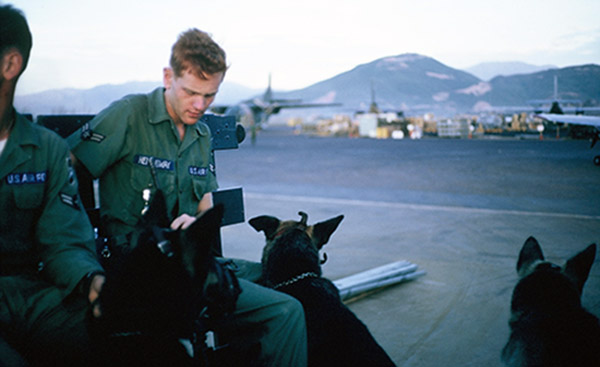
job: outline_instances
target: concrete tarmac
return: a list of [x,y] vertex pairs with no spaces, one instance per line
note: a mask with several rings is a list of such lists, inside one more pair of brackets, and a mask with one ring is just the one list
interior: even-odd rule
[[[293,134],[288,129],[274,128],[260,132],[255,147],[245,140],[238,150],[216,152],[217,173],[221,188],[242,186],[244,193],[246,219],[265,214],[285,219],[298,219],[299,210],[308,212],[310,224],[344,213],[345,218],[324,249],[330,259],[323,267],[325,277],[336,279],[400,260],[408,260],[427,273],[418,279],[384,289],[348,304],[399,366],[501,366],[500,353],[508,337],[509,308],[512,290],[517,281],[515,266],[520,248],[531,234],[538,239],[547,258],[562,265],[567,258],[594,242],[600,244],[600,167],[593,166],[592,159],[599,149],[590,150],[588,141],[520,139],[455,139],[387,140],[313,137]],[[223,233],[224,256],[259,261],[265,237],[244,223],[225,227]],[[583,306],[600,317],[600,261],[597,257],[583,292]]]

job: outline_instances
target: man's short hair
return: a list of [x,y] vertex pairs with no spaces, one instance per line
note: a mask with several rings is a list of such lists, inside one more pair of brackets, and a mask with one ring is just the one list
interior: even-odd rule
[[227,69],[226,56],[224,51],[207,33],[194,28],[186,31],[180,34],[177,42],[173,45],[171,54],[170,65],[177,77],[181,76],[187,69],[200,78],[205,79],[207,75],[215,74],[220,72],[225,73]]
[[2,5],[0,8],[0,56],[2,56],[11,48],[15,48],[20,52],[23,57],[23,67],[21,72],[26,69],[32,45],[32,36],[25,17],[21,11],[9,5]]

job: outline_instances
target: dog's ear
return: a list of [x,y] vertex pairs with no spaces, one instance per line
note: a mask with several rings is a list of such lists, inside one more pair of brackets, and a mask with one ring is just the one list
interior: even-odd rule
[[195,222],[190,225],[190,227],[183,232],[182,251],[182,256],[185,268],[192,277],[196,276],[199,270],[205,268],[206,261],[210,254],[211,249],[216,245],[219,239],[219,233],[224,211],[223,204],[217,204],[198,217]]
[[313,232],[312,237],[313,241],[319,250],[328,242],[331,235],[335,231],[342,220],[345,216],[341,215],[339,216],[313,225]]
[[162,191],[158,189],[154,194],[151,201],[150,205],[147,211],[143,216],[143,223],[150,225],[155,225],[161,227],[168,227],[170,224],[168,213],[166,205],[166,200]]
[[278,228],[280,224],[280,219],[270,216],[264,215],[250,219],[248,223],[254,228],[257,232],[264,231],[265,235],[268,240],[272,239]]
[[580,294],[587,279],[596,254],[596,244],[590,244],[587,248],[571,258],[567,261],[564,267],[563,272],[568,278],[572,280],[577,287]]
[[531,265],[535,262],[544,260],[544,256],[541,248],[537,240],[531,235],[525,242],[520,252],[516,268],[520,278],[527,274],[527,271]]

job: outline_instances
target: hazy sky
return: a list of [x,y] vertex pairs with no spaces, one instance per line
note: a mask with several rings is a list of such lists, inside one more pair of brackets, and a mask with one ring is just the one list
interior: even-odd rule
[[600,1],[596,0],[334,0],[146,0],[142,1],[120,0],[0,0],[12,4],[25,12],[34,36],[34,44],[30,63],[20,82],[17,93],[22,94],[48,89],[69,87],[86,88],[102,84],[116,84],[128,81],[162,81],[162,68],[167,65],[171,46],[181,31],[194,27],[207,31],[226,50],[230,67],[226,80],[255,88],[265,88],[270,72],[274,89],[285,90],[302,88],[379,58],[406,53],[416,53],[432,57],[453,68],[466,68],[486,61],[521,61],[538,65],[552,64],[560,67],[600,62]]

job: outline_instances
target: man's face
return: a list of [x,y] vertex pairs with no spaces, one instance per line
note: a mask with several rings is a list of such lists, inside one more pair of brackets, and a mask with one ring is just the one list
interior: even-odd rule
[[176,76],[171,68],[164,68],[165,99],[167,110],[169,114],[176,124],[184,123],[182,124],[192,125],[202,116],[214,100],[224,76],[223,73],[205,74],[205,80],[199,77],[187,70],[180,76]]

